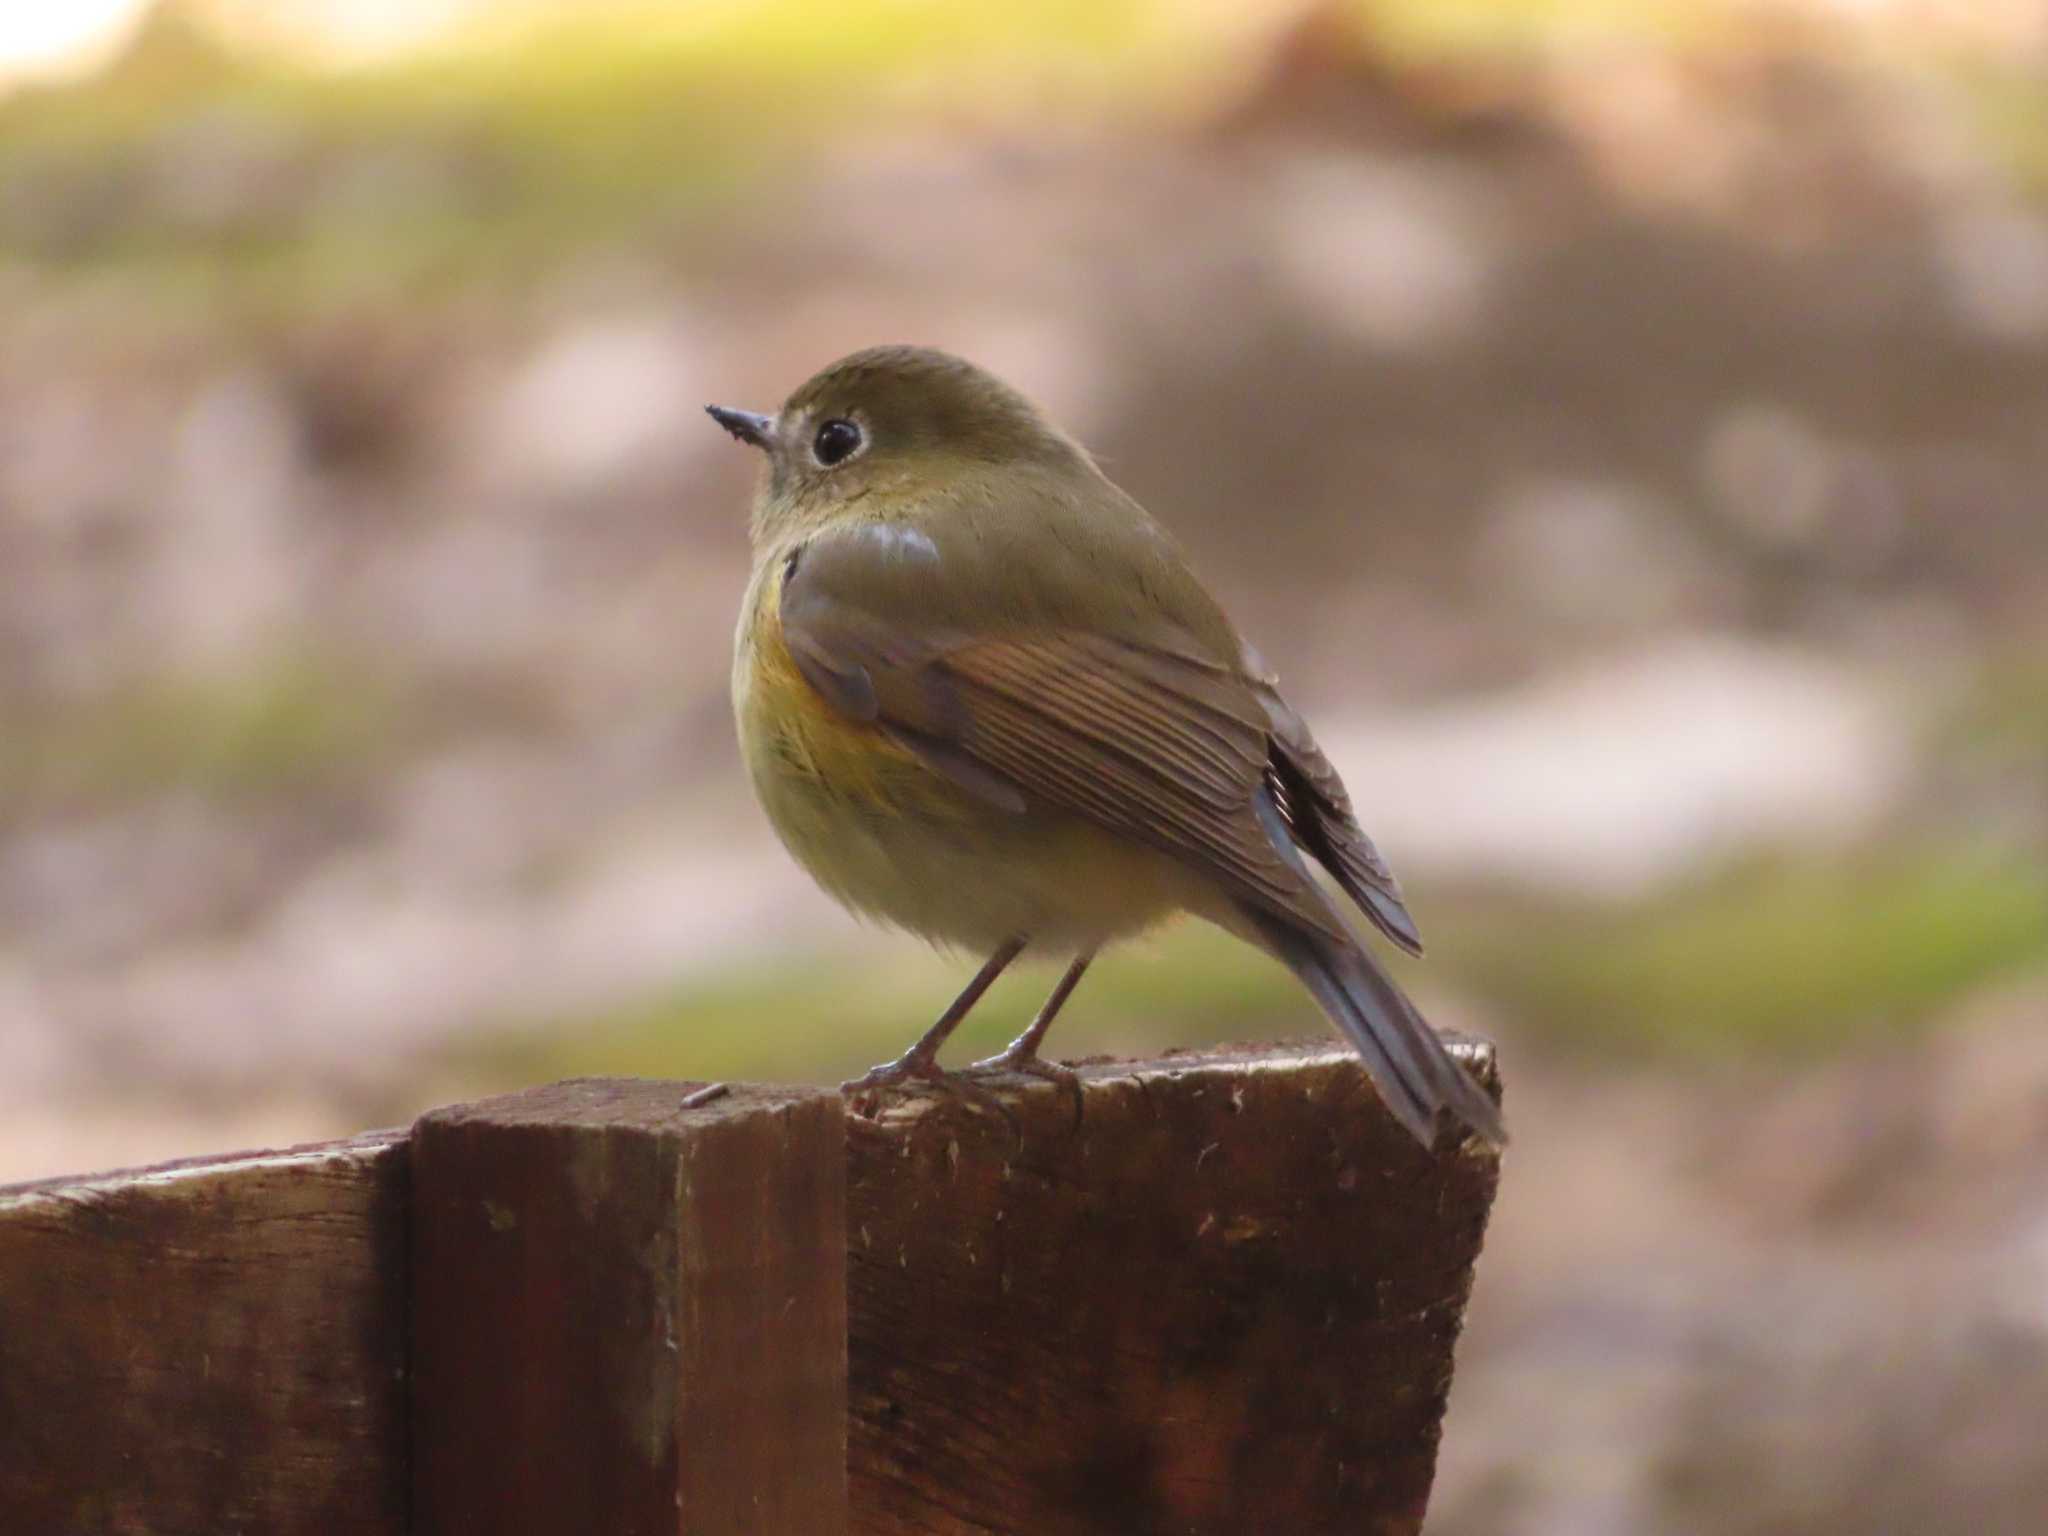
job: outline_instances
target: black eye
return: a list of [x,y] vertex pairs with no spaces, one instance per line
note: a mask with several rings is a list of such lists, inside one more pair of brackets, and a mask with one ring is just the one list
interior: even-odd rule
[[814,438],[813,452],[818,464],[829,467],[838,464],[847,458],[862,445],[861,429],[852,421],[836,418],[824,422],[818,429]]

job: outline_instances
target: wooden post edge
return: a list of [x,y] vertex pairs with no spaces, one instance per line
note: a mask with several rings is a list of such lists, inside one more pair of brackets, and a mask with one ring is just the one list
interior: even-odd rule
[[407,1164],[404,1133],[380,1133],[342,1141],[0,1189],[0,1530],[51,1533],[260,1530],[280,1536],[397,1536],[406,1529],[406,1322]]
[[[1447,1131],[1433,1151],[1415,1145],[1385,1111],[1350,1053],[1321,1041],[1081,1064],[1076,1086],[994,1079],[987,1094],[896,1094],[859,1116],[827,1090],[740,1086],[710,1097],[673,1082],[578,1080],[429,1113],[410,1132],[0,1189],[0,1529],[150,1532],[248,1528],[292,1536],[398,1536],[406,1531],[903,1533],[1418,1530],[1428,1497],[1453,1355],[1500,1166],[1493,1150]],[[1492,1047],[1458,1040],[1453,1049],[1498,1097]]]
[[427,1114],[414,1127],[414,1485],[420,1531],[668,1533],[708,1536],[787,1531],[832,1536],[846,1529],[844,1130],[838,1095],[814,1089],[738,1086],[707,1102],[675,1082],[577,1080]]

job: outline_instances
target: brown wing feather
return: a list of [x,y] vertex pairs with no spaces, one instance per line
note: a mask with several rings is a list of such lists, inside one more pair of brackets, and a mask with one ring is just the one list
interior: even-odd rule
[[1039,796],[1203,867],[1261,907],[1330,932],[1330,915],[1269,840],[1253,806],[1267,763],[1264,719],[1247,692],[1237,714],[1173,688],[1121,644],[1092,636],[1050,636],[978,642],[949,653],[934,664],[971,701],[962,742],[975,757]]
[[1272,723],[1274,772],[1280,788],[1282,808],[1290,830],[1302,847],[1325,866],[1383,934],[1412,955],[1423,954],[1423,941],[1391,869],[1357,821],[1343,783],[1302,720],[1266,680],[1259,689]]
[[1277,680],[1247,646],[1242,669],[1228,667],[1184,648],[1153,644],[1132,649],[1153,666],[1170,666],[1180,688],[1196,697],[1205,686],[1212,698],[1220,692],[1236,699],[1249,688],[1261,707],[1269,738],[1269,780],[1291,837],[1327,869],[1386,937],[1414,956],[1423,954],[1423,941],[1392,870],[1357,821],[1347,790],[1301,717],[1278,692]]
[[807,552],[781,598],[783,637],[799,669],[836,707],[888,729],[946,775],[990,803],[1013,810],[1034,801],[1078,814],[1205,868],[1239,898],[1335,938],[1344,932],[1320,896],[1272,845],[1253,805],[1269,769],[1268,713],[1248,684],[1169,645],[1152,646],[1072,630],[969,636],[939,628],[924,633],[837,597],[823,550]]

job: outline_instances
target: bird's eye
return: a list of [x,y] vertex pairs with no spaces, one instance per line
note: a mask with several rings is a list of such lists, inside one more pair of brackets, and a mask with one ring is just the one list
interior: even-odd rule
[[853,422],[845,419],[835,418],[822,423],[814,436],[813,447],[814,457],[821,466],[829,467],[839,464],[853,454],[863,444],[862,430]]

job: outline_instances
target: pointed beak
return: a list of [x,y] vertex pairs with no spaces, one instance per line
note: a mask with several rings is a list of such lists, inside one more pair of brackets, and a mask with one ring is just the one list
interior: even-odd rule
[[708,414],[735,439],[765,450],[772,445],[775,417],[709,404],[706,408]]

